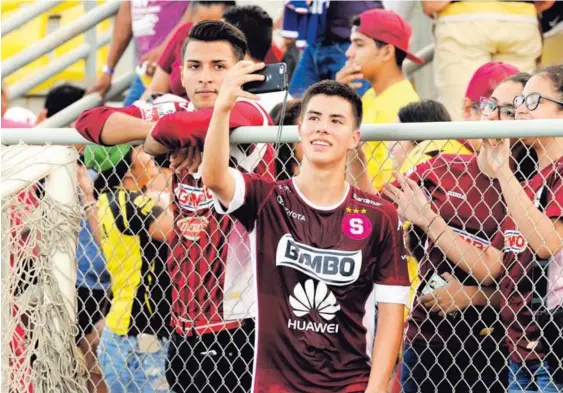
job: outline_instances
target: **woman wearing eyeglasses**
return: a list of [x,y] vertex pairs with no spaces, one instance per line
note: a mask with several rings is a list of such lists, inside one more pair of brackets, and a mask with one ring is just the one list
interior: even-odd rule
[[[503,222],[501,235],[493,243],[504,244],[503,264],[506,271],[500,280],[501,300],[501,316],[507,330],[507,341],[510,352],[509,392],[532,391],[563,392],[563,177],[563,138],[546,138],[524,138],[524,143],[535,150],[538,155],[538,173],[526,183],[520,184],[508,166],[509,156],[508,140],[485,140],[484,148],[490,173],[498,179],[507,208],[508,218]],[[526,85],[522,94],[514,99],[517,120],[548,119],[563,119],[563,65],[546,68],[533,76]],[[472,269],[483,274],[487,268],[495,275],[500,272],[500,267],[482,263]]]
[[[490,304],[499,304],[510,356],[509,393],[538,391],[545,392],[563,392],[563,370],[561,366],[563,339],[563,314],[561,307],[563,300],[563,196],[563,138],[527,138],[522,141],[536,152],[538,159],[538,173],[521,184],[510,168],[510,141],[486,140],[477,160],[480,170],[491,179],[491,185],[500,190],[499,204],[507,211],[499,230],[488,247],[483,249],[456,241],[457,234],[445,219],[433,212],[420,188],[404,178],[401,183],[403,190],[389,189],[389,196],[394,198],[406,219],[418,219],[415,224],[423,227],[431,240],[444,251],[449,259],[456,262],[456,267],[468,273],[484,285],[495,284],[497,277],[499,291],[491,294],[483,290],[474,295],[473,305],[480,303],[484,292],[490,299]],[[522,92],[513,99],[516,120],[541,119],[563,119],[563,66],[548,67],[530,79]],[[466,297],[467,287],[454,296],[451,291],[437,291],[431,296],[422,297],[421,301],[439,305],[439,310],[456,310]],[[506,113],[496,113],[501,106],[508,105],[508,100],[498,100],[495,110],[490,103],[484,115],[492,119],[502,118]],[[495,90],[495,95],[502,85]],[[449,292],[447,297],[442,292]]]
[[[483,286],[469,274],[457,266],[463,260],[472,261],[479,258],[491,248],[491,241],[498,232],[506,211],[502,201],[500,185],[483,172],[483,164],[487,162],[482,150],[478,156],[440,155],[416,167],[408,179],[397,174],[398,184],[385,186],[384,194],[396,203],[401,217],[419,227],[427,237],[424,256],[419,263],[419,276],[421,280],[409,319],[401,375],[402,388],[405,393],[418,392],[444,392],[505,391],[507,383],[506,355],[498,349],[502,345],[503,331],[498,313],[491,304],[498,303],[497,289],[492,281],[488,287]],[[482,107],[482,120],[510,120],[513,97],[520,95],[529,75],[517,74],[500,83]]]

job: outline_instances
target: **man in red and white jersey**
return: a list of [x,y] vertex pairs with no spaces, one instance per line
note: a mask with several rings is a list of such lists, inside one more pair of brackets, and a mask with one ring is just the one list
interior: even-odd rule
[[[216,209],[237,218],[251,234],[253,251],[256,256],[256,274],[258,297],[257,342],[253,392],[291,393],[348,392],[385,392],[397,355],[402,336],[404,306],[408,301],[409,281],[397,211],[389,202],[351,186],[344,180],[347,151],[358,145],[362,111],[361,99],[351,88],[334,81],[319,82],[308,89],[304,97],[299,131],[305,157],[299,175],[292,179],[275,182],[228,168],[229,152],[228,124],[231,111],[238,96],[253,100],[253,95],[240,89],[241,84],[264,78],[252,73],[264,66],[241,61],[225,83],[216,102],[203,153],[202,177],[216,198]],[[377,337],[373,343],[375,302],[379,307]]]
[[[254,325],[255,291],[249,285],[252,281],[248,235],[240,224],[236,227],[229,218],[217,217],[212,207],[213,199],[195,168],[177,170],[173,183],[175,224],[171,239],[168,266],[173,286],[172,295],[172,321],[173,333],[168,356],[167,378],[173,392],[184,393],[189,391],[244,392],[250,390],[251,378],[249,369],[254,357],[253,347],[247,341],[253,337]],[[101,144],[113,145],[146,138],[145,150],[152,154],[160,154],[172,149],[191,147],[202,148],[213,110],[214,103],[227,71],[243,58],[248,49],[244,36],[239,30],[225,22],[205,21],[194,26],[183,48],[182,80],[190,101],[167,102],[154,105],[142,105],[119,109],[106,107],[93,109],[84,113],[77,123],[77,129],[87,138]],[[243,150],[237,147],[230,149],[231,164],[242,172],[251,172],[269,179],[273,174],[273,150],[270,145],[254,144]],[[234,115],[227,126],[231,129],[242,126],[263,126],[272,123],[267,113],[255,102],[240,100],[235,104]]]

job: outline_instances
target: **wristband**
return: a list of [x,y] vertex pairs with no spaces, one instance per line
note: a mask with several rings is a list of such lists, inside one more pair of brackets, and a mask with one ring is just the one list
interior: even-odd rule
[[85,211],[93,207],[97,206],[97,201],[90,201],[92,202],[85,203],[83,207]]
[[102,67],[102,72],[105,74],[113,75],[115,70],[113,69],[115,68],[109,67],[107,64]]

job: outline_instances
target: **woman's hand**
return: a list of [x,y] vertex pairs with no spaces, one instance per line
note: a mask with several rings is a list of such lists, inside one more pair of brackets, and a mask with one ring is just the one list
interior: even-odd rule
[[484,167],[480,169],[490,177],[495,178],[499,177],[506,170],[510,171],[510,160],[511,156],[510,141],[509,139],[484,139],[482,145],[481,149],[484,149],[485,159],[481,162]]
[[432,209],[431,202],[423,191],[415,181],[402,175],[394,170],[393,175],[398,181],[401,186],[400,189],[389,183],[384,186],[383,193],[398,206],[398,212],[402,219],[409,221],[423,229],[427,229],[437,215]]
[[441,317],[448,313],[452,313],[463,310],[469,306],[472,302],[471,297],[473,296],[475,287],[464,286],[456,277],[448,273],[440,275],[447,281],[446,285],[418,298],[420,303],[431,312],[438,312]]

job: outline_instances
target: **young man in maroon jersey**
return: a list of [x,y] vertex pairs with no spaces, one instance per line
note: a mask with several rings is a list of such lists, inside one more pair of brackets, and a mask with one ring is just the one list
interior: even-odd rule
[[[254,290],[248,287],[252,274],[248,241],[248,235],[240,225],[237,229],[228,218],[217,217],[212,208],[213,200],[195,168],[177,170],[173,183],[175,224],[173,235],[168,243],[170,247],[168,266],[172,281],[172,322],[173,332],[168,357],[167,378],[172,390],[177,393],[192,391],[215,392],[246,392],[250,389],[251,379],[250,371],[254,355],[253,346],[247,341],[252,340],[254,325],[251,319],[255,305]],[[191,102],[179,99],[156,104],[115,108],[105,107],[92,109],[82,114],[75,126],[83,136],[99,144],[111,145],[145,139],[145,151],[154,154],[186,147],[203,147],[203,140],[209,124],[217,94],[228,70],[244,57],[247,47],[244,35],[229,23],[216,21],[204,21],[193,27],[183,49],[182,81]],[[255,173],[268,179],[273,173],[273,149],[269,146],[256,144],[243,151],[237,148],[231,150],[231,161],[239,170]],[[254,102],[240,100],[235,104],[228,128],[270,125],[270,119],[266,112]]]
[[[409,280],[397,211],[388,201],[354,188],[345,182],[346,153],[358,144],[362,114],[361,98],[350,88],[335,81],[319,82],[308,89],[304,97],[299,133],[304,153],[302,168],[297,178],[275,182],[229,168],[229,116],[237,98],[255,99],[253,95],[240,89],[243,84],[263,77],[250,74],[264,66],[241,61],[233,70],[219,94],[206,138],[201,175],[216,198],[216,209],[237,218],[251,234],[256,270],[258,297],[257,342],[253,389],[254,393],[385,392],[401,344],[404,307],[408,300]],[[375,303],[379,303],[377,335],[373,343]]]

